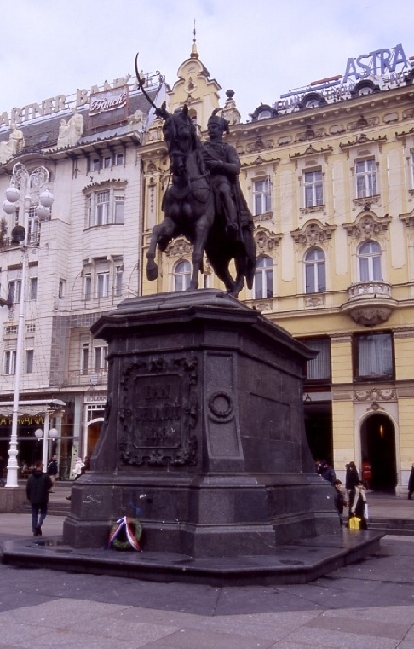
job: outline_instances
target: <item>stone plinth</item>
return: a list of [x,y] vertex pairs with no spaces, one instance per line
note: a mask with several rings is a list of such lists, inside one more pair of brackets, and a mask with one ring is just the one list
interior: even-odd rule
[[0,488],[0,513],[11,513],[19,510],[22,506],[27,500],[25,489],[25,486],[20,486],[16,487],[4,487]]
[[64,541],[76,548],[105,546],[112,522],[125,515],[140,518],[144,529],[143,547],[149,551],[182,553],[196,557],[272,554],[277,546],[321,534],[339,532],[338,518],[333,509],[331,487],[315,475],[313,462],[306,442],[302,400],[302,365],[315,354],[293,339],[286,331],[271,323],[258,312],[215,290],[201,290],[196,292],[164,294],[124,301],[112,312],[102,317],[92,328],[94,336],[108,341],[108,401],[103,429],[88,472],[73,485],[72,510],[64,525]]

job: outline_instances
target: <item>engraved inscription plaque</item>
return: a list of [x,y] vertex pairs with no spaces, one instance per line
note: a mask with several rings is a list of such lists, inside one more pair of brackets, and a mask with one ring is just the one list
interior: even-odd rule
[[197,421],[197,359],[176,358],[170,359],[159,358],[144,362],[129,362],[125,367],[121,383],[123,390],[122,406],[119,413],[120,423],[119,456],[122,464],[158,466],[196,464],[197,440],[193,430]]
[[180,447],[182,426],[181,419],[181,403],[180,376],[171,374],[162,376],[144,375],[135,377],[134,386],[134,397],[132,409],[135,426],[135,443],[137,447],[146,448],[156,447],[175,448]]

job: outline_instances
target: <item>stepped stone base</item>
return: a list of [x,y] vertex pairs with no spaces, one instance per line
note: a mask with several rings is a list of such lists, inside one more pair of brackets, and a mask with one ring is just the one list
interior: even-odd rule
[[272,555],[279,546],[324,534],[339,534],[338,518],[333,506],[332,487],[315,475],[313,461],[306,442],[302,397],[302,367],[315,353],[296,341],[284,330],[232,297],[214,290],[202,290],[193,292],[164,294],[126,300],[92,326],[94,336],[108,341],[108,402],[101,436],[91,462],[91,470],[73,484],[71,513],[64,523],[64,542],[75,548],[105,547],[112,523],[124,516],[140,519],[144,528],[143,548],[149,552],[168,552],[194,557],[235,557],[245,555]]

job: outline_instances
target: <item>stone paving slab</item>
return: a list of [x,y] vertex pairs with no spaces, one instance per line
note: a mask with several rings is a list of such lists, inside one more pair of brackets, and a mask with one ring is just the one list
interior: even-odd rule
[[[218,587],[202,584],[151,582],[125,577],[51,571],[46,568],[33,570],[0,564],[0,649],[39,649],[50,646],[68,649],[81,645],[83,649],[131,649],[142,647],[149,649],[205,648],[250,649],[412,649],[414,645],[414,537],[385,536],[381,541],[379,550],[364,560],[340,568],[309,583],[286,585],[269,585]],[[30,514],[15,515],[0,514],[0,545],[7,539],[30,540]],[[64,518],[51,516],[46,519],[45,528],[52,536],[60,536]],[[191,638],[192,644],[185,644]]]
[[0,564],[0,649],[38,649],[55,646],[66,649],[81,645],[83,649],[132,649],[140,647],[147,649],[373,649],[412,649],[414,642],[414,567],[413,562],[414,538],[384,537],[379,552],[356,565],[346,566],[309,584],[274,586],[255,586],[220,588],[197,584],[157,583],[125,578],[50,571],[46,569],[28,570]]

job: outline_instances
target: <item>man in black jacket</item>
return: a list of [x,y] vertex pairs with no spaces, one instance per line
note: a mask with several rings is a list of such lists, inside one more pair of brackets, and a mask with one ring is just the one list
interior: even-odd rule
[[43,473],[43,465],[42,461],[37,461],[34,469],[26,484],[26,495],[32,506],[32,530],[34,536],[42,536],[42,525],[47,514],[47,507],[49,499],[49,491],[53,485],[49,476],[45,473]]

